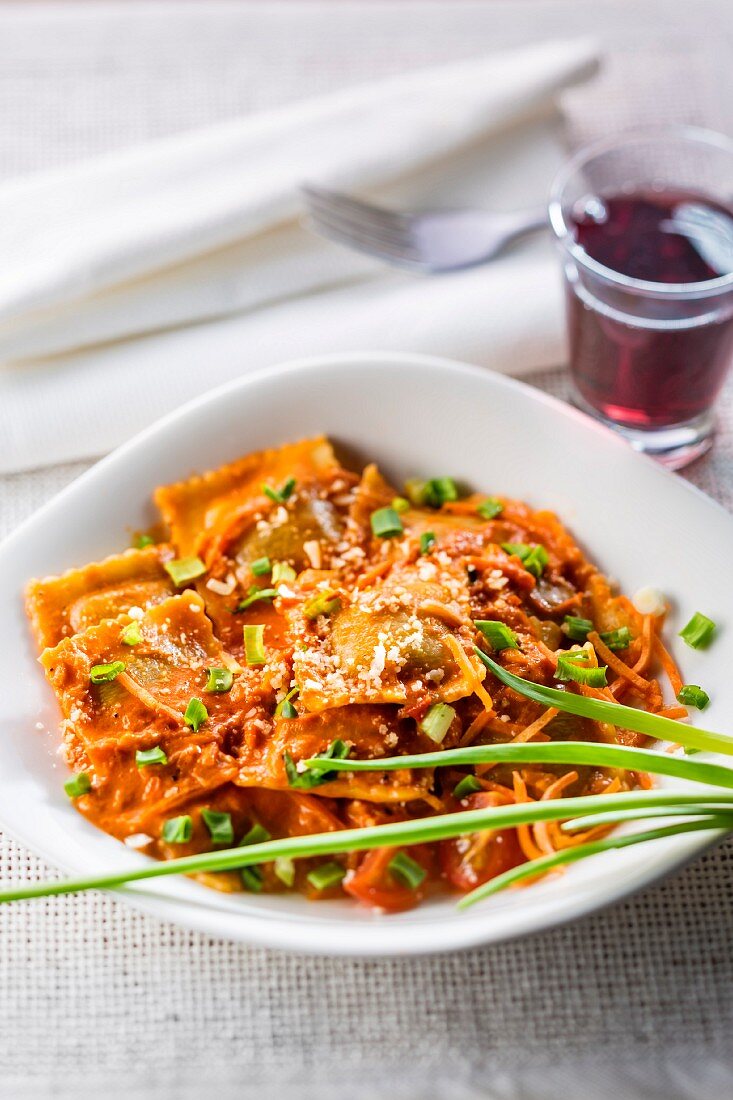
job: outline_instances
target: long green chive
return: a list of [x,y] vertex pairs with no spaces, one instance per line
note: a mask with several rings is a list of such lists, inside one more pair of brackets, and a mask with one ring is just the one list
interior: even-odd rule
[[426,555],[432,550],[436,542],[436,537],[434,532],[430,531],[421,532],[419,544],[421,555]]
[[270,572],[272,567],[270,560],[266,555],[255,560],[250,563],[250,569],[253,575],[258,576],[265,575]]
[[603,687],[607,686],[606,672],[607,666],[594,667],[589,664],[590,657],[587,651],[576,650],[561,654],[558,658],[555,674],[555,678],[562,681],[571,681],[593,687]]
[[410,889],[415,890],[421,885],[425,878],[427,873],[423,867],[407,853],[400,851],[388,862],[388,870],[392,876]]
[[277,705],[275,711],[275,716],[287,719],[293,719],[298,717],[298,713],[295,707],[291,701],[298,693],[299,689],[295,686]]
[[567,636],[574,641],[581,643],[585,643],[588,633],[595,629],[591,620],[572,616],[565,616],[562,629]]
[[502,548],[508,554],[519,557],[525,569],[537,578],[540,578],[549,560],[549,556],[545,547],[539,544],[532,545],[524,544],[502,543]]
[[485,519],[490,520],[501,514],[504,508],[503,504],[495,498],[490,497],[479,503],[476,509],[477,513]]
[[320,591],[303,602],[302,609],[303,615],[307,618],[312,620],[317,618],[321,615],[329,615],[334,614],[341,608],[340,600],[332,589],[328,589]]
[[419,729],[434,742],[438,744],[442,743],[452,723],[456,713],[453,707],[444,703],[438,703],[431,706],[419,724]]
[[133,547],[137,549],[142,549],[155,544],[155,539],[150,535],[145,533],[134,535],[132,542]]
[[266,661],[266,656],[264,648],[264,625],[261,624],[257,625],[250,624],[244,626],[244,636],[245,658],[247,664],[251,666],[265,665]]
[[291,583],[296,580],[297,575],[295,570],[292,566],[285,562],[275,562],[272,569],[272,573],[271,577],[273,585],[276,586],[282,583]]
[[[488,763],[527,763],[581,765],[596,767],[608,767],[652,773],[733,789],[733,767],[691,760],[673,754],[647,749],[582,741],[531,743],[512,742],[488,745],[476,745],[426,753],[367,760],[360,759],[334,760],[330,766],[333,771],[371,772],[452,766],[466,766]],[[320,761],[316,757],[303,761],[307,769],[321,767]],[[586,698],[568,695],[569,698]]]
[[87,793],[91,790],[91,779],[87,773],[83,772],[76,774],[64,783],[64,790],[68,797],[73,799],[81,796]]
[[509,648],[518,649],[517,637],[515,633],[503,623],[499,621],[485,620],[475,620],[474,624],[482,634],[489,642],[495,651],[499,651]]
[[160,746],[156,746],[150,749],[136,751],[136,764],[138,768],[148,766],[164,765],[168,763],[168,759],[164,750]]
[[182,587],[194,580],[199,578],[206,573],[206,567],[204,563],[200,558],[194,556],[185,558],[172,560],[164,563],[164,567],[173,581],[176,587]]
[[704,709],[709,704],[710,698],[707,692],[699,686],[695,685],[683,685],[677,696],[678,701],[683,704],[694,707],[700,710]]
[[163,841],[170,844],[176,843],[186,843],[191,840],[193,829],[193,822],[190,815],[181,815],[165,821],[162,832],[162,837]]
[[399,514],[405,514],[410,508],[410,501],[403,497],[398,496],[393,499],[391,503],[392,509]]
[[628,627],[625,626],[608,632],[604,632],[599,635],[601,639],[608,648],[613,651],[617,651],[625,649],[631,644],[632,636]]
[[295,864],[293,860],[285,857],[279,857],[274,862],[274,872],[277,878],[287,887],[292,887],[295,881]]
[[731,816],[727,815],[660,828],[646,832],[612,837],[565,849],[547,856],[531,860],[497,876],[462,898],[456,906],[462,910],[522,880],[544,874],[557,867],[580,860],[605,851],[622,848],[657,839],[662,839],[687,832],[708,831],[730,828]]
[[691,815],[715,805],[733,814],[733,794],[711,793],[705,800],[700,794],[690,795],[666,791],[635,791],[616,794],[563,798],[465,811],[362,828],[330,831],[325,833],[287,837],[244,848],[238,847],[163,861],[153,861],[124,870],[74,879],[48,881],[0,891],[0,903],[39,897],[76,893],[86,890],[113,888],[127,883],[172,875],[229,870],[282,858],[294,859],[369,850],[377,848],[410,846],[453,838],[479,831],[501,829],[542,821],[564,821],[583,815],[623,809],[642,810],[667,806],[689,806]]
[[120,637],[123,644],[130,646],[137,645],[144,641],[139,621],[133,620],[123,628]]
[[256,844],[260,844],[267,842],[271,839],[271,835],[267,829],[259,823],[254,823],[239,843],[239,847],[247,847]]
[[274,502],[280,504],[284,504],[291,496],[296,486],[296,479],[290,476],[279,490],[265,484],[263,484],[262,489],[265,495]]
[[208,679],[204,690],[210,693],[225,693],[229,691],[233,684],[233,674],[231,670],[226,668],[212,667],[208,669]]
[[260,867],[256,865],[242,868],[240,872],[243,883],[250,892],[257,893],[261,892],[264,884],[264,876]]
[[309,770],[299,771],[290,754],[286,752],[283,757],[287,778],[290,787],[296,789],[310,789],[329,781],[334,777],[333,762],[346,760],[350,753],[350,746],[340,739],[333,740],[326,751],[318,754],[309,761]]
[[710,643],[716,629],[716,624],[702,613],[696,612],[683,629],[679,632],[679,636],[693,649],[706,648]]
[[90,679],[93,684],[98,684],[110,682],[114,680],[125,670],[126,666],[125,662],[117,660],[107,664],[101,664],[93,666],[90,671]]
[[207,808],[201,811],[201,816],[209,832],[211,839],[214,844],[232,844],[234,839],[234,832],[231,814],[227,812],[220,812],[211,810]]
[[278,595],[277,591],[274,587],[268,588],[259,588],[253,585],[249,590],[247,597],[240,601],[234,611],[240,612],[245,610],[253,604],[259,601],[271,601]]
[[392,507],[384,507],[373,512],[370,518],[371,528],[374,536],[380,538],[390,538],[402,534],[404,529],[399,515]]
[[465,798],[469,795],[483,789],[479,780],[474,775],[466,775],[457,783],[453,790],[453,795],[456,799],[461,800]]
[[579,817],[559,825],[562,831],[572,833],[584,831],[590,828],[633,821],[645,821],[656,818],[712,816],[729,815],[733,825],[733,811],[722,809],[718,806],[702,803],[697,807],[671,805],[662,807],[653,807],[635,812],[631,810],[613,810]]
[[194,732],[198,731],[208,718],[208,710],[200,699],[194,697],[190,699],[184,714],[184,720],[187,725],[192,728]]
[[310,871],[306,877],[309,884],[315,889],[319,891],[323,891],[333,887],[341,882],[345,876],[346,872],[344,868],[338,863],[334,861],[330,861]]
[[733,755],[733,738],[720,733],[683,725],[674,720],[603,699],[591,698],[562,690],[532,683],[509,672],[476,647],[476,654],[501,682],[526,697],[550,707],[617,726],[629,730],[696,749]]

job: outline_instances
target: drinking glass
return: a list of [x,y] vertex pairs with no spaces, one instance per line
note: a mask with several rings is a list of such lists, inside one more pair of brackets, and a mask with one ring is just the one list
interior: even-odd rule
[[[635,447],[676,470],[694,459],[710,447],[714,430],[713,407],[733,358],[733,142],[722,135],[691,127],[662,127],[632,132],[582,148],[560,171],[553,185],[549,208],[550,222],[562,257],[574,402],[617,430]],[[604,262],[590,255],[578,240],[584,231],[578,226],[598,225],[603,236]],[[651,209],[660,217],[652,237],[638,229]],[[690,248],[688,267],[674,255]],[[653,279],[638,277],[651,271]]]

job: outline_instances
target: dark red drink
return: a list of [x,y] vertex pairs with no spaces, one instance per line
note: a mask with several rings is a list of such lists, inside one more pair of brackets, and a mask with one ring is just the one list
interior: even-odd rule
[[[647,429],[687,423],[709,410],[733,361],[733,302],[723,309],[715,293],[719,278],[733,272],[733,211],[699,193],[640,191],[589,197],[576,203],[567,222],[568,230],[588,258],[626,279],[607,278],[594,264],[584,265],[581,259],[574,276],[568,273],[567,294],[571,363],[575,382],[583,399],[609,419],[633,428]],[[686,292],[686,285],[711,283],[709,297],[703,285]],[[648,286],[639,288],[626,280],[643,280]],[[649,283],[666,284],[655,292]],[[700,299],[692,310],[689,305],[691,298]]]

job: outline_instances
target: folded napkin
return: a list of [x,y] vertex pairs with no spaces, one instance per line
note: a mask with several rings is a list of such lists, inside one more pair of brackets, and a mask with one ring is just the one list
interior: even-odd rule
[[554,42],[408,74],[194,132],[65,169],[11,182],[0,188],[0,470],[6,471],[101,454],[163,412],[217,383],[282,359],[328,351],[386,349],[426,351],[473,359],[513,373],[559,362],[562,352],[559,282],[549,241],[539,237],[524,242],[490,265],[458,274],[430,278],[389,271],[374,261],[313,237],[301,224],[300,184],[307,181],[365,192],[394,203],[472,204],[503,211],[542,203],[559,159],[557,92],[594,70],[594,50],[586,41]]

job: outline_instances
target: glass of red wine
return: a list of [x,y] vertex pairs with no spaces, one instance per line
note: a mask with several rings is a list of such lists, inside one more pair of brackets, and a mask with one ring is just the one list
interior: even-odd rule
[[714,430],[713,406],[733,360],[733,141],[715,133],[687,126],[633,132],[586,147],[564,166],[553,185],[549,214],[563,260],[571,373],[576,404],[619,431],[636,448],[655,457],[674,470],[683,466],[710,448]]

